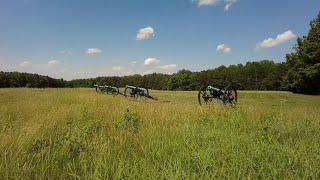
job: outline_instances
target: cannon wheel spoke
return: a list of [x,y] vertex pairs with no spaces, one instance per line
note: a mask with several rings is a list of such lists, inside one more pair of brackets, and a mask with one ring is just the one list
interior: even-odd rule
[[235,88],[229,87],[231,88],[226,89],[225,93],[226,101],[225,99],[225,104],[236,104],[237,102],[237,90]]
[[149,92],[148,88],[144,88],[146,89],[146,92],[145,92],[148,97],[149,97]]
[[206,87],[204,87],[200,89],[198,93],[198,101],[200,105],[204,105],[212,101],[212,97],[210,97],[210,92],[207,91]]
[[132,89],[127,87],[126,89],[125,87],[124,96],[127,97],[132,97]]
[[116,88],[116,90],[114,89],[111,90],[111,93],[115,96],[119,95],[120,93],[119,92],[119,88]]

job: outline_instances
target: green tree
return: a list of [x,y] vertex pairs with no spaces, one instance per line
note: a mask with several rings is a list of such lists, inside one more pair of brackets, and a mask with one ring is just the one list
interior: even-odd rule
[[320,93],[320,12],[317,17],[310,22],[310,29],[308,35],[301,38],[298,38],[297,43],[295,47],[295,52],[291,53],[292,54],[287,54],[286,58],[286,62],[289,69],[286,75],[285,80],[285,88],[294,92],[301,93],[313,94]]
[[195,90],[197,86],[197,80],[196,82],[197,77],[195,77],[191,71],[187,70],[180,70],[179,72],[173,75],[170,79],[168,83],[168,89],[171,90]]

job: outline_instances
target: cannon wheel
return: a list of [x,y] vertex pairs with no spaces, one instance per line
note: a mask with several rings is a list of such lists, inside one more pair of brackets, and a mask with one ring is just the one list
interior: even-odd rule
[[225,90],[225,95],[226,99],[225,104],[236,104],[237,102],[237,90],[235,88],[229,87],[229,88]]
[[146,94],[149,98],[149,92],[148,88],[144,88],[146,89]]
[[105,93],[105,91],[103,87],[99,87],[100,93]]
[[110,95],[114,95],[115,96],[119,94],[120,94],[119,89],[120,88],[116,87],[116,91],[115,92],[113,88],[104,88],[104,92]]
[[105,87],[105,90],[106,94],[112,94],[112,92],[109,88]]
[[112,95],[116,96],[120,94],[119,90],[118,86],[116,91],[112,91],[111,94],[114,94]]
[[131,92],[132,94],[133,89],[126,87],[124,92],[124,96],[127,97],[132,97]]
[[104,92],[103,88],[99,87],[97,89],[98,94],[99,93],[104,93]]
[[96,92],[99,93],[100,91],[99,87],[97,87],[99,86],[95,87]]
[[210,97],[210,93],[207,89],[207,87],[203,87],[199,90],[198,95],[198,101],[200,105],[204,105],[207,104],[207,103],[212,101],[212,97]]
[[149,97],[149,90],[147,88],[143,88],[146,90],[144,91],[139,92],[134,95],[134,98],[138,99],[142,99],[140,100],[145,99]]

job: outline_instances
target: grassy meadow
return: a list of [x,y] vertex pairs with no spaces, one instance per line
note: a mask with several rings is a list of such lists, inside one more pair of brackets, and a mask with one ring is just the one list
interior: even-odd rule
[[199,106],[197,100],[197,92],[189,92],[151,91],[151,95],[168,102],[137,101],[119,96],[104,95],[96,93],[94,89],[0,89],[0,179],[244,179],[320,179],[320,96],[299,95],[286,92],[273,92],[241,91],[238,95],[239,104],[234,107],[226,107],[218,103],[208,106]]

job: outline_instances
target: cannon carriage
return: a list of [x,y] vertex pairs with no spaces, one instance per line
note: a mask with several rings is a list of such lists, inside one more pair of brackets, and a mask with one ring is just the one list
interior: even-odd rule
[[236,88],[235,88],[229,84],[229,85],[225,87],[222,89],[212,86],[209,85],[201,88],[198,93],[198,101],[200,105],[204,105],[209,104],[213,102],[216,100],[222,101],[223,104],[228,105],[228,104],[233,105],[237,103],[237,92]]
[[102,86],[96,85],[94,85],[94,86],[96,90],[96,92],[100,93],[104,93],[113,95],[117,95],[122,94],[119,92],[119,88],[117,87],[115,87],[107,85]]
[[127,85],[125,86],[124,95],[126,97],[131,97],[136,99],[141,98],[146,98],[148,99],[157,100],[157,99],[149,95],[149,90],[146,88],[139,87],[135,86]]
[[109,94],[114,95],[123,95],[123,96],[132,98],[137,99],[144,99],[159,100],[149,95],[149,90],[146,88],[144,88],[136,86],[126,85],[125,88],[124,93],[122,93],[120,92],[118,87],[115,87],[107,85],[102,86],[96,85],[94,85],[96,92],[101,93]]

